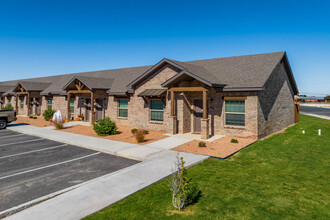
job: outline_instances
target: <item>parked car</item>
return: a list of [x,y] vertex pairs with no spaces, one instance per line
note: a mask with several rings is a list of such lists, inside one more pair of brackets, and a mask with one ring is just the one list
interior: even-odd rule
[[16,119],[16,111],[12,110],[0,110],[0,130],[6,128],[8,123],[10,123],[14,121],[16,121],[17,117]]

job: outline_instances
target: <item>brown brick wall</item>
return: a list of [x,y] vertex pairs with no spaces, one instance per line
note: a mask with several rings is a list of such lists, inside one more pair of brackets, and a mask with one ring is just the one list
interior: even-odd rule
[[294,123],[294,94],[290,85],[288,77],[285,69],[283,64],[279,64],[268,80],[265,85],[265,90],[259,93],[258,98],[259,102],[258,107],[258,127],[259,131],[258,134],[259,138],[264,137],[273,133],[279,131],[288,126]]
[[[294,123],[293,100],[293,93],[291,88],[283,65],[281,64],[277,68],[266,83],[265,91],[259,92],[217,92],[212,88],[208,93],[208,105],[209,133],[212,135],[223,135],[253,137],[262,137],[277,131],[293,123]],[[123,125],[130,125],[139,128],[154,130],[170,131],[170,96],[166,93],[166,103],[164,111],[164,122],[150,122],[150,104],[137,95],[146,89],[160,89],[162,83],[171,78],[179,72],[176,68],[165,65],[137,86],[133,95],[129,97],[121,97],[109,96],[103,91],[96,91],[94,98],[103,100],[104,115],[108,116],[118,124]],[[202,92],[175,92],[175,113],[177,117],[177,128],[179,133],[194,132],[194,99],[202,99]],[[224,98],[228,96],[246,96],[245,105],[245,127],[225,126],[225,111],[224,107],[225,103]],[[89,94],[75,95],[75,107],[74,118],[81,114],[86,117],[86,99],[91,97]],[[65,118],[67,118],[67,102],[65,96],[53,96],[53,109],[60,110]],[[118,118],[118,98],[128,98],[128,118]],[[177,86],[201,86],[201,83],[197,81],[191,82],[182,82]],[[47,99],[43,95],[42,100],[41,113],[47,109]],[[40,97],[37,93],[30,97]],[[15,102],[13,97],[12,104],[14,106]]]
[[[106,112],[106,116],[108,116],[118,124],[125,125],[130,125],[139,128],[143,128],[152,130],[156,130],[169,131],[168,119],[170,114],[170,102],[167,101],[167,103],[164,110],[164,122],[154,122],[150,121],[150,113],[149,102],[145,103],[143,99],[137,95],[146,89],[158,89],[162,88],[161,84],[172,77],[177,74],[178,70],[167,65],[165,65],[148,78],[137,87],[133,96],[129,97],[128,108],[128,118],[124,119],[118,118],[118,101],[119,97],[109,96],[108,108]],[[170,98],[167,95],[167,100]]]

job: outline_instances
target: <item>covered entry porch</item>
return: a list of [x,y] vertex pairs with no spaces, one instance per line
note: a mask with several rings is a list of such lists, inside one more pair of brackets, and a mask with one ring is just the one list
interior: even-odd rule
[[78,117],[83,115],[83,121],[87,121],[92,125],[97,120],[105,117],[105,112],[108,100],[106,92],[110,87],[112,80],[107,79],[103,79],[91,77],[78,76],[74,76],[62,89],[66,91],[67,95],[66,102],[67,100],[67,120],[74,120]]
[[[182,134],[186,131],[196,134],[200,134],[202,139],[208,139],[210,136],[210,125],[208,117],[208,103],[207,98],[209,90],[204,87],[173,87],[168,90],[170,94],[170,123],[169,121],[170,129],[170,133],[175,134],[179,133],[178,121],[181,121],[182,125]],[[202,97],[197,96],[193,100],[187,97],[186,93],[199,93]],[[181,93],[181,104],[176,103],[176,93]],[[180,118],[178,118],[178,114],[180,114]],[[178,112],[179,110],[183,112]]]
[[40,92],[47,88],[50,84],[49,83],[31,82],[26,82],[22,81],[24,82],[18,82],[13,91],[15,93],[16,99],[15,104],[15,108],[17,115],[24,115],[28,116],[33,115],[39,115],[43,112],[41,112],[42,98],[40,94]]

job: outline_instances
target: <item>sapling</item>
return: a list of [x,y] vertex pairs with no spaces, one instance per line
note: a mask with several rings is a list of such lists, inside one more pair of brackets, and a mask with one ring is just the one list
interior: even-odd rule
[[180,159],[178,154],[175,162],[175,171],[172,176],[171,180],[169,181],[169,185],[170,189],[172,192],[172,203],[174,207],[180,211],[185,205],[187,201],[189,182],[190,184],[190,178],[187,177],[187,171],[185,167],[184,166],[185,163],[182,156]]

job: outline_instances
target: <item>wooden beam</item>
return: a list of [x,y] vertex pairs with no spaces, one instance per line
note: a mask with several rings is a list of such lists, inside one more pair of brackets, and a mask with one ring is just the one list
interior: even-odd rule
[[93,91],[87,90],[80,90],[82,91],[74,90],[70,90],[66,93],[68,94],[72,94],[85,93],[91,94],[92,92]]
[[18,108],[18,94],[16,94],[16,101],[15,106],[16,104],[15,108],[16,106],[16,113],[18,116],[18,111],[19,113]]
[[171,116],[174,116],[174,91],[170,91],[171,93]]
[[202,91],[207,91],[209,90],[203,87],[174,87],[170,89],[169,90],[169,91],[180,92],[187,92]]
[[207,92],[205,91],[203,91],[203,119],[207,119],[208,118],[208,114],[207,109],[208,109],[207,104]]
[[94,94],[95,93],[91,92],[91,112],[94,113]]
[[31,113],[30,99],[30,93],[27,94],[27,100],[28,98],[27,103],[27,115],[29,116]]
[[16,92],[16,94],[21,95],[26,95],[30,93],[26,92]]
[[166,105],[166,101],[164,97],[165,96],[161,96],[160,98],[163,103],[164,107]]
[[66,116],[69,118],[67,118],[69,122],[71,120],[71,116],[70,101],[71,95],[69,92],[67,95],[67,109],[68,115]]
[[224,100],[245,100],[248,98],[245,96],[241,96],[243,97],[224,97]]
[[142,97],[146,105],[148,105],[148,102],[146,98],[144,97]]

